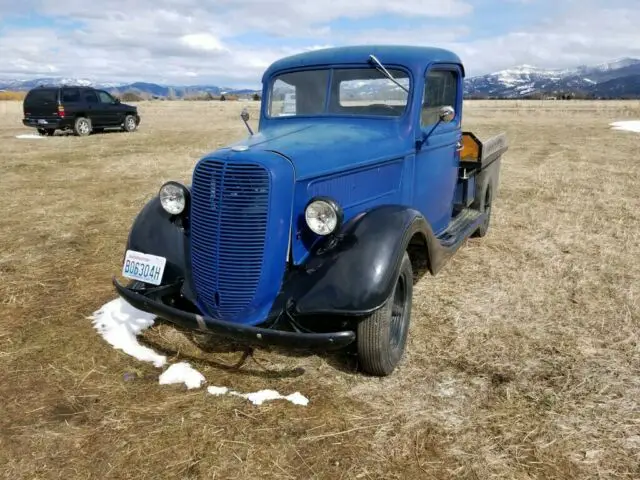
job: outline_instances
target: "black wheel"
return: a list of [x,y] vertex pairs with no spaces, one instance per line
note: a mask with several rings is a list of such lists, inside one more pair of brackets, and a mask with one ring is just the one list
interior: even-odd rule
[[480,211],[486,213],[485,219],[472,236],[475,237],[483,237],[488,233],[491,216],[492,192],[491,184],[488,184],[483,200],[480,206]]
[[131,115],[127,115],[124,119],[123,126],[123,130],[128,132],[132,132],[136,130],[137,126],[137,122],[135,116]]
[[73,131],[76,136],[86,136],[90,134],[92,130],[91,119],[84,117],[76,117],[74,124]]
[[394,287],[384,306],[372,314],[360,320],[357,329],[357,351],[362,370],[370,374],[378,376],[387,376],[393,372],[401,360],[404,352],[410,323],[412,305],[413,275],[411,263],[407,252],[404,252],[399,274]]

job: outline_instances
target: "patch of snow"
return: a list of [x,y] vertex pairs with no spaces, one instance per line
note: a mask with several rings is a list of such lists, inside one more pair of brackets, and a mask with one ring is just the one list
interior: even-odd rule
[[117,298],[102,306],[99,310],[95,311],[89,318],[92,322],[94,327],[105,340],[114,347],[142,361],[153,363],[156,367],[160,368],[166,364],[166,357],[159,354],[149,348],[139,344],[136,337],[145,329],[149,328],[154,324],[155,316],[146,312],[136,309],[121,298]]
[[622,121],[614,122],[610,124],[613,130],[628,131],[633,132],[640,133],[640,120],[636,120],[634,121]]
[[[139,360],[153,363],[156,367],[161,368],[166,364],[167,358],[138,343],[137,336],[144,330],[152,326],[155,321],[155,315],[136,309],[121,298],[117,298],[107,303],[88,317],[92,322],[94,327],[107,343],[129,355]],[[255,405],[261,405],[266,401],[283,399],[297,405],[307,406],[310,400],[299,392],[285,396],[274,390],[267,389],[245,394],[230,390],[226,387],[208,386],[207,391],[210,395],[218,396],[227,394],[247,399]],[[206,381],[205,377],[187,362],[181,362],[170,365],[159,377],[159,384],[163,385],[184,383],[188,389],[200,388]]]
[[604,72],[615,70],[631,66],[640,63],[640,60],[632,58],[620,58],[609,62],[602,63],[589,68],[593,69],[592,70]]
[[285,397],[284,398],[294,404],[299,405],[306,406],[309,402],[308,398],[304,396],[300,393],[299,392],[295,392],[295,393],[289,395]]
[[266,401],[283,399],[289,401],[294,404],[304,406],[308,405],[309,400],[299,392],[298,392],[285,396],[274,390],[268,389],[250,393],[244,394],[234,391],[229,391],[227,387],[218,387],[212,386],[207,389],[208,393],[217,396],[227,394],[247,399],[255,405],[261,405]]
[[532,89],[534,85],[533,83],[528,83],[516,87],[515,89],[519,91]]
[[37,134],[19,134],[21,135],[16,135],[15,139],[16,138],[23,139],[42,139],[46,138]]
[[274,390],[268,389],[246,394],[240,394],[236,392],[231,392],[231,394],[245,398],[252,402],[255,405],[260,405],[266,401],[271,400],[284,399],[289,401],[294,404],[306,406],[309,400],[298,392],[285,396]]
[[534,92],[537,90],[534,88],[525,88],[527,89],[520,90],[517,92],[521,95],[526,95],[530,93]]
[[226,394],[229,391],[227,387],[221,387],[211,386],[207,388],[207,392],[212,395],[217,396]]
[[206,381],[203,375],[192,367],[188,362],[180,362],[179,363],[173,364],[159,376],[159,383],[163,385],[184,383],[188,389],[200,388],[205,381]]

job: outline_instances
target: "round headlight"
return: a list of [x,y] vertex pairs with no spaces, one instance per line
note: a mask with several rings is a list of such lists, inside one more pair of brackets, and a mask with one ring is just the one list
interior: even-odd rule
[[313,199],[307,206],[305,210],[305,219],[307,224],[311,231],[318,235],[324,236],[333,233],[339,226],[342,219],[342,210],[332,199]]
[[177,215],[183,212],[186,207],[187,199],[187,189],[181,184],[174,182],[167,182],[161,188],[159,194],[161,204],[165,211],[173,215]]

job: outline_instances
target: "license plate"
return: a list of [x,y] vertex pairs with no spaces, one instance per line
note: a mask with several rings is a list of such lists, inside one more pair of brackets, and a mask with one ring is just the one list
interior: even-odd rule
[[131,250],[127,250],[124,261],[122,273],[123,276],[132,279],[155,285],[160,285],[162,280],[163,273],[167,258],[143,253]]
[[38,124],[46,124],[48,123],[47,120],[41,119],[39,119],[38,122]]

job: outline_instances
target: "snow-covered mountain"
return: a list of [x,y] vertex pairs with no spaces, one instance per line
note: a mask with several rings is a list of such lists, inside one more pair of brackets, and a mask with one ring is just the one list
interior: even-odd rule
[[0,79],[0,89],[25,90],[31,89],[40,85],[54,86],[65,85],[92,86],[99,88],[114,88],[122,85],[122,83],[106,82],[102,83],[83,78],[43,77],[45,78],[41,78],[18,80],[6,80]]
[[[574,68],[558,70],[544,69],[529,65],[523,65],[493,73],[485,75],[467,78],[465,82],[465,95],[473,97],[488,97],[517,98],[539,93],[578,93],[602,96],[620,96],[619,92],[624,91],[625,95],[640,96],[640,89],[636,90],[634,77],[640,74],[640,59],[623,58],[614,61],[592,66],[579,66]],[[608,89],[606,84],[613,80],[616,88]],[[626,87],[627,82],[631,84],[630,88]]]
[[162,85],[154,83],[142,82],[125,83],[123,82],[99,82],[84,78],[74,78],[46,77],[42,78],[15,80],[6,80],[0,79],[0,90],[26,91],[39,86],[55,86],[66,85],[89,86],[106,90],[124,92],[131,91],[137,93],[142,93],[154,96],[166,97],[172,94],[178,97],[184,96],[187,93],[211,93],[217,95],[221,93],[240,94],[253,94],[255,91],[251,89],[242,89],[222,87],[211,85],[176,86],[172,85]]

